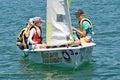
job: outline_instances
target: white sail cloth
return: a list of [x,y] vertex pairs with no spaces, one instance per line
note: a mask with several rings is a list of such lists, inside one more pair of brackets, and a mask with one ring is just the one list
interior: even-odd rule
[[46,37],[46,41],[48,46],[64,45],[69,44],[72,42],[73,42],[73,41],[72,37],[70,37],[72,33],[71,28],[71,22],[69,10],[68,5],[68,1],[66,0],[47,0],[47,19],[46,26],[47,24],[46,32],[47,30]]

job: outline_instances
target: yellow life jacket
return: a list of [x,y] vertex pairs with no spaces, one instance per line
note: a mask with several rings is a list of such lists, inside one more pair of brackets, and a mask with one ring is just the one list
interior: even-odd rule
[[25,37],[28,38],[29,34],[30,29],[29,31],[28,27],[24,32]]
[[17,40],[17,41],[22,42],[23,39],[22,38],[23,35],[26,30],[26,28],[23,28],[18,35]]
[[83,21],[88,21],[90,25],[89,28],[90,30],[91,28],[92,34],[93,35],[94,35],[93,28],[92,24],[90,20],[86,18],[83,18],[79,23],[80,31],[83,31],[82,26]]
[[17,38],[19,40],[16,40],[22,42],[23,39],[22,38],[23,34],[26,39],[27,39],[29,35],[29,32],[31,27],[25,27],[27,28],[23,28],[20,32]]
[[[88,21],[90,25],[89,28],[91,30],[91,34],[94,35],[93,28],[92,24],[90,20],[86,18],[83,18],[79,23],[80,31],[83,31],[82,25],[83,21]],[[82,44],[87,43],[85,37],[84,38],[81,34],[80,37],[81,43],[84,43]]]

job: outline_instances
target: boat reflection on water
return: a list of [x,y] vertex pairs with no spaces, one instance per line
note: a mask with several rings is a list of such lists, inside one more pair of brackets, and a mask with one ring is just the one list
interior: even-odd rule
[[68,79],[77,80],[77,79],[84,80],[91,80],[91,79],[90,75],[91,77],[94,73],[95,68],[94,66],[94,62],[87,61],[83,63],[83,64],[76,68],[64,67],[56,66],[52,65],[48,66],[43,64],[37,64],[33,62],[32,62],[29,60],[23,57],[22,57],[20,62],[21,64],[21,70],[19,71],[23,71],[21,73],[21,75],[24,75],[23,78],[27,76],[28,78],[28,76],[34,79],[49,80],[56,80],[56,79],[58,80],[63,79],[63,80],[65,79],[70,80]]

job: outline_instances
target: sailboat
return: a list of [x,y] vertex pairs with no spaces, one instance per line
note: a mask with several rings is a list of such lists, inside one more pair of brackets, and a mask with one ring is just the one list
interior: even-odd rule
[[71,21],[69,9],[70,7],[70,0],[47,0],[47,12],[46,29],[46,43],[49,47],[50,48],[42,49],[36,49],[32,50],[26,49],[23,50],[25,56],[32,61],[36,63],[44,64],[49,65],[65,66],[70,67],[77,67],[85,61],[87,61],[91,59],[91,55],[92,55],[93,48],[96,44],[94,42],[83,44],[85,45],[79,46],[75,46],[73,47],[69,45],[75,41],[73,40],[72,36]]

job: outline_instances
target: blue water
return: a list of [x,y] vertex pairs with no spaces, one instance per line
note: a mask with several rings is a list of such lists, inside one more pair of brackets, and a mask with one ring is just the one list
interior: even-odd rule
[[[72,24],[77,27],[77,22],[74,15],[73,15],[75,10],[79,8],[82,8],[86,14],[88,18],[92,21],[94,28],[95,34],[94,39],[97,44],[97,45],[94,49],[92,56],[92,61],[90,62],[85,63],[78,68],[76,69],[67,68],[63,68],[52,66],[47,66],[33,63],[23,57],[23,52],[18,49],[15,44],[16,40],[16,38],[20,30],[25,27],[25,25],[29,18],[36,16],[41,16],[45,21],[46,19],[46,0],[0,0],[0,80],[120,80],[120,48],[119,50],[120,42],[120,13],[120,1],[118,0],[72,0],[71,7],[70,12],[71,10],[71,14]],[[45,24],[44,22],[42,29],[43,29],[43,34],[44,40],[45,42]]]

